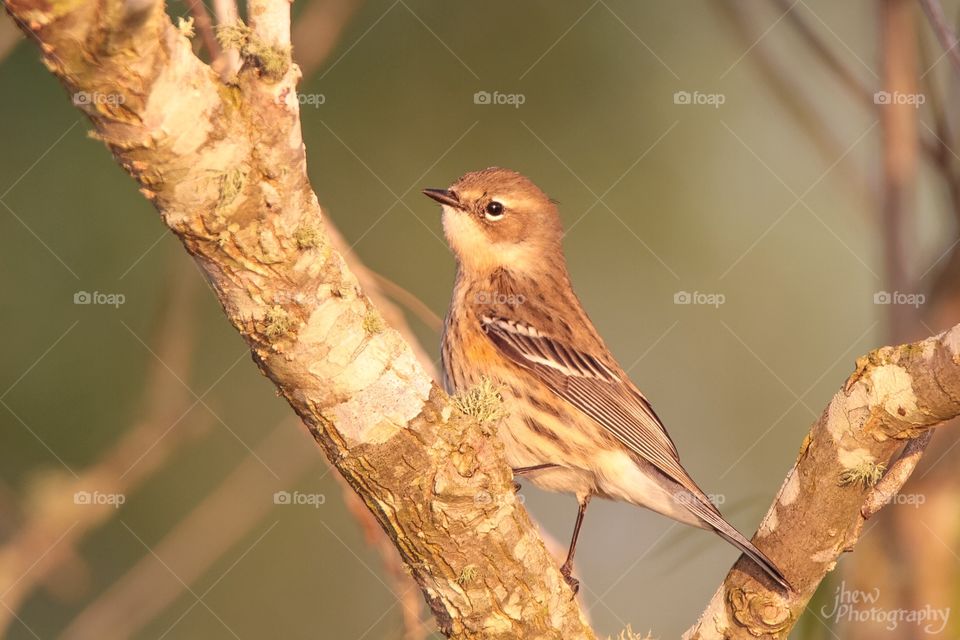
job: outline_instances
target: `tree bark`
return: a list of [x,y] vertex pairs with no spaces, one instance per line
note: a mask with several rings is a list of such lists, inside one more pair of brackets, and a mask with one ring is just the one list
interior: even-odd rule
[[[4,0],[8,10],[38,43],[47,66],[60,78],[93,123],[95,130],[208,276],[229,320],[249,344],[255,361],[294,408],[337,469],[373,513],[403,557],[445,634],[457,638],[591,638],[595,637],[523,508],[519,505],[492,425],[461,414],[432,381],[399,334],[387,326],[331,243],[317,198],[308,184],[295,87],[300,72],[290,59],[289,4],[284,0],[249,0],[250,27],[238,23],[221,31],[222,47],[241,54],[240,72],[224,81],[193,55],[185,31],[172,25],[158,0]],[[920,343],[879,349],[866,357],[811,430],[755,541],[785,572],[796,591],[783,595],[750,578],[742,561],[732,568],[690,638],[786,637],[823,577],[856,542],[863,523],[900,487],[902,467],[882,472],[905,441],[960,413],[960,326]]]
[[412,571],[444,633],[455,638],[594,638],[558,569],[513,492],[511,475],[490,426],[459,413],[420,366],[409,346],[382,319],[326,236],[323,213],[308,183],[295,87],[300,72],[290,59],[289,2],[250,0],[250,27],[238,24],[220,32],[226,48],[239,49],[244,65],[227,83],[193,55],[186,33],[171,24],[162,3],[152,0],[81,0],[74,2],[11,0],[5,6],[40,47],[45,63],[62,81],[123,168],[140,183],[142,191],[206,273],[231,323],[249,344],[255,361],[305,422],[330,459],[378,519]]
[[908,462],[885,468],[907,442],[960,414],[960,324],[946,332],[913,344],[878,349],[857,360],[857,369],[833,399],[803,441],[796,461],[752,541],[784,570],[795,591],[785,595],[757,582],[743,570],[748,560],[739,560],[718,589],[698,623],[687,634],[687,639],[752,638],[786,638],[825,575],[833,570],[841,553],[853,550],[865,522],[892,499],[912,470]]

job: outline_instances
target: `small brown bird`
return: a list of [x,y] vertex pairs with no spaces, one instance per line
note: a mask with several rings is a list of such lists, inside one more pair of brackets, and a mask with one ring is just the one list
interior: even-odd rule
[[524,175],[506,169],[490,168],[464,175],[448,189],[424,189],[423,193],[441,204],[444,231],[458,264],[455,288],[443,331],[442,360],[445,388],[455,394],[488,379],[500,387],[507,415],[499,430],[508,461],[517,475],[523,475],[545,490],[575,493],[579,508],[568,555],[560,570],[575,593],[579,584],[571,575],[577,539],[589,499],[598,496],[646,507],[681,522],[715,532],[744,552],[782,587],[790,588],[777,566],[725,520],[681,465],[677,449],[650,404],[610,353],[573,292],[561,246],[563,231],[556,205]]

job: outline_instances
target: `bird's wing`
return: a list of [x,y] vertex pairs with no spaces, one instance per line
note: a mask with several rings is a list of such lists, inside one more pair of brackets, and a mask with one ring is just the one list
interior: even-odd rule
[[536,377],[556,394],[600,424],[625,446],[679,485],[678,490],[687,491],[690,495],[674,494],[695,515],[759,564],[772,578],[787,589],[791,588],[782,573],[772,561],[723,518],[719,511],[681,466],[676,448],[648,401],[624,375],[608,366],[596,357],[555,338],[545,335],[529,324],[499,317],[483,315],[481,321],[485,332],[501,354]]
[[630,381],[595,357],[542,333],[531,325],[498,317],[482,316],[481,321],[486,334],[500,352],[511,361],[530,372],[555,393],[601,425],[630,450],[652,464],[663,473],[699,497],[702,493],[680,464],[676,448],[648,401]]

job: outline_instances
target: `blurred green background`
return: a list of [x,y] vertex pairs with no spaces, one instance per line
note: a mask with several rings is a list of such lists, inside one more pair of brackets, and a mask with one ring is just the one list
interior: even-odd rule
[[[311,179],[322,203],[365,264],[409,290],[440,316],[446,310],[455,264],[442,239],[438,207],[418,193],[422,187],[444,187],[466,171],[497,164],[524,172],[558,201],[568,232],[566,250],[575,287],[599,329],[670,429],[688,469],[739,529],[754,531],[814,419],[851,370],[855,356],[886,342],[884,307],[872,303],[884,286],[877,203],[880,160],[878,115],[849,97],[766,1],[739,3],[755,25],[752,37],[740,37],[718,1],[442,2],[373,0],[359,5],[327,59],[302,80],[303,94],[323,94],[323,105],[302,108]],[[33,45],[22,41],[0,65],[0,263],[3,357],[0,373],[0,533],[7,541],[40,510],[56,509],[50,490],[82,475],[152,410],[144,396],[161,382],[183,397],[155,439],[134,443],[110,478],[155,463],[118,510],[81,537],[45,580],[28,593],[5,637],[57,637],[134,571],[154,571],[150,584],[174,591],[172,600],[130,632],[137,638],[401,638],[401,615],[377,554],[368,546],[320,457],[289,467],[284,451],[313,446],[267,380],[260,375],[180,246],[101,143],[87,137],[90,125],[40,62]],[[629,506],[600,502],[588,514],[577,555],[583,600],[600,634],[616,634],[627,625],[671,639],[691,625],[738,553],[719,539]],[[875,2],[808,0],[801,9],[864,83],[875,85],[879,72]],[[916,200],[913,278],[924,288],[954,236],[940,187],[927,184]],[[831,155],[795,120],[758,70],[756,58],[775,51],[803,95],[824,117]],[[195,284],[188,317],[190,354],[166,368],[153,355],[173,295],[187,279]],[[174,546],[183,556],[160,546],[245,465],[244,480],[200,537]],[[528,507],[546,529],[565,545],[576,513],[574,499],[524,487]],[[188,552],[245,517],[249,520],[194,577]],[[273,505],[275,490],[325,495],[322,506]],[[122,306],[73,304],[79,291],[123,294]],[[805,619],[794,637],[831,637],[834,621]],[[40,570],[61,552],[57,544],[35,547],[25,569]],[[722,295],[721,306],[674,304],[682,291]],[[522,95],[522,106],[474,103],[480,91]],[[410,320],[431,356],[437,357],[438,333],[414,316]],[[723,105],[675,103],[675,92],[722,95]],[[69,532],[70,516],[55,525]]]

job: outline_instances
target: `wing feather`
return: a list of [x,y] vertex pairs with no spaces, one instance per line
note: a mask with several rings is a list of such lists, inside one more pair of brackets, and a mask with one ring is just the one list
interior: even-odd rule
[[623,379],[593,355],[578,350],[569,345],[542,334],[535,328],[502,318],[483,316],[482,322],[487,335],[502,354],[516,364],[530,371],[558,396],[565,400],[597,422],[629,449],[649,462],[669,477],[698,496],[702,493],[680,464],[678,453],[665,428],[647,400],[629,381]]
[[[651,464],[679,485],[674,495],[695,515],[746,554],[784,588],[791,588],[783,574],[771,560],[725,520],[717,509],[681,466],[676,448],[650,404],[638,389],[594,356],[541,333],[536,328],[501,318],[483,316],[481,320],[485,332],[499,351],[510,360],[533,374],[557,395],[597,422],[632,452]],[[689,496],[681,494],[685,489]]]

